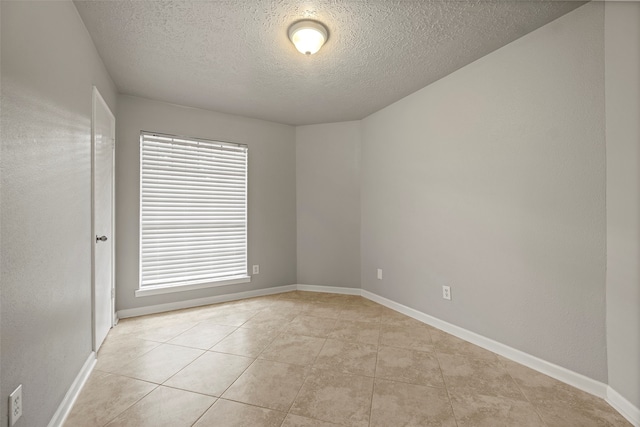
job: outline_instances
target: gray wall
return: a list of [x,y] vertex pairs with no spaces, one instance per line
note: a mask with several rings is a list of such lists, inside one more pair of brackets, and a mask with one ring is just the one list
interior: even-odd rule
[[[638,98],[640,4],[590,3],[360,122],[339,123],[298,128],[123,96],[118,97],[117,176],[118,310],[293,283],[362,287],[606,383],[635,405],[640,407],[640,323],[639,268],[640,206]],[[0,306],[0,395],[5,397],[22,382],[26,412],[17,427],[46,425],[91,351],[90,248],[90,151],[91,87],[95,83],[115,113],[116,91],[72,2],[0,2],[1,36],[1,88],[0,213],[2,296]],[[138,137],[141,129],[247,143],[250,147],[250,233],[249,264],[260,263],[262,272],[248,284],[135,299],[138,253]],[[452,285],[453,300],[447,303],[439,297],[441,284]],[[606,88],[607,200],[605,221],[605,84]],[[7,424],[6,400],[0,406],[0,424]],[[375,268],[384,268],[384,281],[375,279]],[[605,265],[606,274],[606,349],[605,355]]]
[[[605,321],[605,270],[606,264],[603,3],[589,3],[363,120],[362,157],[362,288],[603,382],[607,381]],[[441,285],[452,286],[452,302],[441,299]],[[384,281],[376,280],[376,268],[384,268]]]
[[296,127],[297,255],[297,281],[301,284],[360,288],[360,188],[359,173],[360,145],[360,121],[346,122]]
[[[296,222],[295,179],[295,129],[290,126],[153,101],[129,96],[118,96],[116,141],[116,309],[120,310],[277,286],[296,284]],[[248,255],[249,265],[260,264],[260,274],[253,277],[251,283],[136,298],[134,293],[138,286],[139,232],[139,138],[141,130],[240,143],[249,145],[249,209],[248,228],[249,240]]]
[[609,385],[638,408],[640,408],[640,190],[640,26],[640,2],[606,2],[605,7],[605,73],[606,97],[607,176],[607,348],[609,368]]
[[91,163],[91,140],[92,84],[96,85],[113,111],[116,105],[116,91],[73,4],[69,2],[9,2],[1,1],[1,97],[2,101],[1,134],[1,263],[2,285],[1,312],[1,425],[7,425],[7,396],[18,384],[23,383],[24,416],[16,426],[42,426],[47,425],[91,351]]

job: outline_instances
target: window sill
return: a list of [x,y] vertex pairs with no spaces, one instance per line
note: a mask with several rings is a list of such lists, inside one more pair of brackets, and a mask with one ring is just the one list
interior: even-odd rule
[[195,290],[244,283],[251,282],[251,276],[236,276],[233,278],[225,279],[217,281],[209,281],[201,283],[196,283],[180,285],[162,286],[139,289],[135,291],[135,296],[139,297],[171,293]]

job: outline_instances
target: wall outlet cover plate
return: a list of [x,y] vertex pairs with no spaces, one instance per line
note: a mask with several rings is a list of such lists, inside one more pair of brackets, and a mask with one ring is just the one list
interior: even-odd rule
[[451,293],[450,286],[448,286],[444,285],[446,286],[442,286],[442,294],[443,299],[447,300],[451,300]]
[[22,385],[19,385],[9,396],[9,425],[12,426],[18,421],[22,415]]

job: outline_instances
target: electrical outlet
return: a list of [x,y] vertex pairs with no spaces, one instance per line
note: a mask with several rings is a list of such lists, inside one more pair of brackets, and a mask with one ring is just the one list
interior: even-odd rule
[[378,280],[382,280],[383,276],[383,274],[382,269],[377,269],[377,278]]
[[22,408],[23,404],[22,399],[22,385],[19,385],[9,396],[9,425],[12,426],[15,424],[22,415]]
[[252,274],[259,274],[259,265],[253,265],[252,268]]
[[442,288],[442,295],[443,299],[447,300],[451,300],[451,291],[450,286],[443,285]]

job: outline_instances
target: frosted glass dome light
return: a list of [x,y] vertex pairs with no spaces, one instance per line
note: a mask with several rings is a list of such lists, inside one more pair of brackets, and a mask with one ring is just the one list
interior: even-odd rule
[[319,22],[308,20],[304,20],[293,24],[289,29],[288,34],[290,39],[298,51],[306,55],[314,54],[319,51],[328,38],[327,28]]

